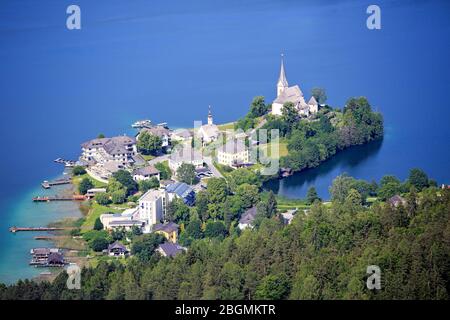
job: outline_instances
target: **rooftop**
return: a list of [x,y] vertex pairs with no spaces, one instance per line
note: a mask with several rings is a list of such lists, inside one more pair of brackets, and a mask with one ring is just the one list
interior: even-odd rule
[[246,210],[239,221],[240,224],[249,224],[253,222],[255,218],[257,213],[257,209],[255,205],[254,207],[250,208],[251,209]]
[[153,166],[151,165],[145,167],[137,169],[133,172],[133,175],[137,175],[146,176],[156,175],[160,173],[160,171]]
[[161,196],[162,198],[162,191],[158,190],[157,190],[152,189],[148,191],[138,200],[141,201],[150,201],[152,202],[158,200]]
[[179,228],[178,224],[177,224],[173,222],[169,222],[169,223],[162,224],[158,224],[153,227],[153,231],[161,231],[169,233],[176,232],[178,232]]
[[174,257],[175,256],[179,253],[184,251],[187,249],[177,244],[167,242],[162,244],[157,248],[163,251],[166,256]]

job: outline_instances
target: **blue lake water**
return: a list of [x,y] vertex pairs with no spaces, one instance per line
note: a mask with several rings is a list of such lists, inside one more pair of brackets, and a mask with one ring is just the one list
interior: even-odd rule
[[343,172],[365,179],[379,179],[385,174],[394,174],[404,179],[412,167],[421,167],[440,183],[450,183],[449,119],[450,107],[446,95],[450,90],[450,4],[446,1],[377,1],[382,13],[382,30],[372,31],[366,28],[366,8],[372,1],[284,1],[272,0],[184,1],[180,0],[136,1],[76,1],[82,12],[82,30],[66,30],[66,7],[73,2],[47,0],[35,1],[3,0],[0,10],[0,131],[5,142],[0,160],[1,191],[0,204],[0,240],[3,250],[0,260],[0,281],[8,282],[35,275],[40,271],[27,266],[29,248],[45,244],[34,241],[31,234],[9,234],[7,230],[10,225],[43,225],[59,217],[80,215],[73,203],[36,205],[30,202],[31,196],[44,193],[39,187],[40,181],[61,175],[62,168],[51,161],[56,157],[77,158],[81,142],[102,133],[109,135],[131,133],[130,123],[142,118],[149,118],[155,122],[167,121],[173,127],[192,127],[194,119],[206,121],[207,107],[211,103],[215,122],[229,122],[245,114],[252,97],[264,94],[269,102],[276,94],[275,86],[279,70],[279,53],[285,52],[287,77],[290,84],[299,84],[307,96],[312,88],[317,86],[327,88],[329,105],[342,106],[349,97],[364,95],[385,117],[386,136],[383,142],[347,150],[317,168],[271,184],[273,189],[288,197],[304,197],[309,186],[315,185],[322,197],[328,198],[328,187],[334,177]]

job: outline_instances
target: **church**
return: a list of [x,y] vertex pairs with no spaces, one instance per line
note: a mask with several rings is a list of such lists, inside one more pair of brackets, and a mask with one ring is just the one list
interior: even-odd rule
[[197,137],[201,139],[202,143],[203,146],[218,139],[220,131],[218,127],[218,126],[213,123],[213,119],[211,111],[211,107],[209,105],[207,124],[201,126],[198,131],[197,133]]
[[311,97],[307,103],[305,100],[304,95],[299,86],[296,85],[289,87],[286,77],[284,66],[283,55],[282,55],[280,75],[277,85],[277,95],[276,99],[272,102],[272,109],[271,113],[278,116],[282,115],[282,109],[284,104],[288,102],[292,102],[297,110],[301,116],[307,117],[318,112],[318,103],[314,97]]

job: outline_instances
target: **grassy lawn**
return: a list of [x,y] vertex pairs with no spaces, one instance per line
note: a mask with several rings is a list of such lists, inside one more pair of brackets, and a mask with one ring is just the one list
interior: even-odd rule
[[74,186],[75,190],[78,190],[78,187],[82,179],[86,178],[86,177],[90,179],[94,185],[95,188],[103,188],[107,186],[107,184],[97,180],[93,178],[87,174],[83,174],[85,175],[75,176],[73,177],[72,182]]
[[231,123],[227,123],[220,125],[218,125],[219,130],[223,131],[227,130],[234,129],[235,122],[229,122]]
[[297,209],[301,210],[310,208],[310,205],[306,204],[305,200],[299,199],[289,199],[284,197],[278,196],[276,196],[278,210],[282,212],[285,211],[298,208]]
[[84,222],[81,227],[83,233],[84,232],[91,230],[93,227],[96,219],[100,217],[101,214],[107,213],[109,212],[118,213],[122,211],[127,208],[129,207],[127,206],[118,205],[104,206],[100,205],[95,202],[92,202],[92,204],[88,214]]
[[[279,143],[278,144],[279,152],[279,156],[282,157],[288,155],[287,142],[285,139],[280,139]],[[266,143],[268,144],[264,144],[260,145],[260,149],[267,157],[271,157],[271,155],[272,143]],[[277,147],[275,144],[275,148]]]
[[149,161],[155,158],[155,156],[151,155],[145,155],[141,154],[142,158],[146,161]]

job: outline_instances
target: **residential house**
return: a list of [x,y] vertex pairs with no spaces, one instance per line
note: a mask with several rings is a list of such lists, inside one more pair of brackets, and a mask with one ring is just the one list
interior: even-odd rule
[[113,242],[115,243],[109,245],[107,249],[108,255],[110,256],[121,257],[126,257],[124,256],[128,255],[129,251],[125,246],[118,241]]
[[193,136],[191,132],[192,131],[190,131],[186,129],[177,129],[170,133],[170,138],[172,141],[185,142],[191,141]]
[[282,218],[282,222],[286,225],[291,224],[292,221],[295,215],[298,210],[296,209],[292,209],[280,214],[281,218]]
[[154,177],[156,177],[159,181],[160,179],[160,171],[153,166],[149,165],[142,168],[137,169],[133,171],[133,179],[137,182],[145,180],[148,180]]
[[187,250],[187,248],[186,248],[174,243],[166,242],[167,243],[160,244],[156,250],[159,253],[164,257],[174,257],[180,253],[181,253]]
[[400,206],[401,205],[406,205],[406,200],[402,197],[398,195],[395,195],[389,199],[388,202],[391,206],[396,207]]
[[176,243],[177,241],[179,229],[179,225],[173,222],[169,222],[162,224],[158,224],[153,227],[153,232],[160,234],[162,234],[169,242]]
[[161,139],[163,148],[167,148],[170,144],[170,136],[171,134],[169,129],[164,126],[160,125],[156,125],[158,126],[154,126],[147,128],[143,128],[139,133],[136,139],[139,140],[139,136],[144,132],[157,136]]
[[92,188],[87,191],[86,196],[89,200],[90,199],[94,198],[96,194],[101,193],[106,193],[106,188]]
[[257,210],[256,206],[253,207],[245,211],[242,215],[239,221],[238,228],[239,226],[239,229],[243,230],[247,228],[253,228],[253,223],[255,219],[257,214]]
[[171,155],[168,162],[169,168],[174,172],[176,172],[180,166],[184,163],[188,163],[194,165],[195,168],[200,168],[204,166],[204,161],[202,153],[196,150],[190,146],[185,146],[181,148],[172,154]]

